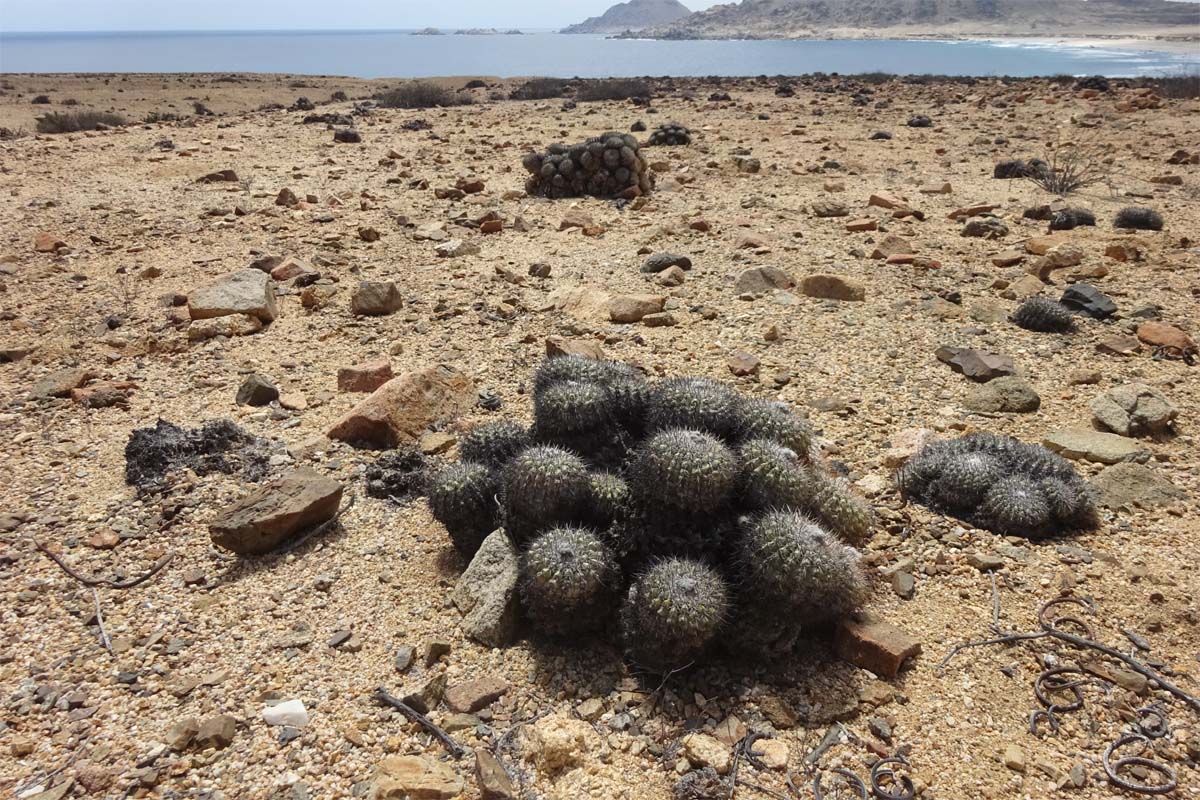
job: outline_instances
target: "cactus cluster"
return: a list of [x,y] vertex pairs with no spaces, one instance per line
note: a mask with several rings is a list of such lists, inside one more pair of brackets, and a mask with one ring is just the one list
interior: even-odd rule
[[461,461],[437,473],[430,481],[429,504],[464,557],[471,558],[485,535],[501,526],[521,554],[520,593],[527,623],[542,635],[613,632],[638,666],[666,671],[704,656],[722,642],[759,654],[780,654],[813,628],[856,609],[865,596],[865,584],[856,549],[874,522],[871,506],[821,463],[810,425],[779,402],[746,398],[719,381],[691,376],[649,381],[630,365],[566,355],[547,358],[533,374],[533,424],[528,430],[512,422],[491,422],[466,433],[459,446]]
[[955,440],[931,442],[915,454],[897,474],[897,481],[904,496],[931,508],[1000,534],[1042,538],[1062,532],[1094,528],[1097,522],[1094,501],[1088,486],[1067,460],[1040,446],[1028,444],[1006,437],[983,433],[973,433]]
[[658,126],[648,139],[648,145],[655,146],[674,146],[687,145],[691,143],[691,134],[688,128],[678,123],[670,122]]
[[555,198],[574,197],[587,195],[606,198],[617,197],[632,199],[650,191],[653,184],[652,176],[635,137],[617,132],[609,132],[574,145],[552,144],[543,152],[530,152],[523,158],[522,165],[531,174],[525,183],[528,194]]
[[1045,332],[1069,332],[1075,328],[1072,312],[1059,302],[1039,295],[1034,295],[1025,300],[1012,314],[1011,321],[1020,327],[1030,331]]

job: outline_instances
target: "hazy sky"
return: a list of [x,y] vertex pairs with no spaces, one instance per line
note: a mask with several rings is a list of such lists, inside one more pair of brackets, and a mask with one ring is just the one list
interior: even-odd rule
[[372,28],[457,27],[526,27],[557,28],[600,13],[617,0],[520,0],[516,2],[489,0],[444,0],[437,2],[410,0],[0,0],[0,31],[83,30]]

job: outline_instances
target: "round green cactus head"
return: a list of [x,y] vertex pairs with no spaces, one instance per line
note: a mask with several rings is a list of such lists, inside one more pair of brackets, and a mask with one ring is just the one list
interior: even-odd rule
[[724,580],[718,572],[699,562],[681,558],[664,560],[650,568],[631,586],[624,603],[622,613],[622,626],[626,645],[635,661],[652,668],[667,668],[684,664],[703,651],[719,633],[728,612],[729,594]]
[[582,513],[589,492],[589,476],[583,461],[572,452],[553,446],[535,446],[526,449],[513,458],[503,470],[504,503],[509,534],[518,542],[525,541],[540,530],[557,524],[575,522]]
[[521,568],[521,594],[524,607],[537,628],[550,633],[581,631],[604,623],[602,617],[613,597],[613,589],[619,577],[616,561],[597,533],[584,528],[566,526],[552,528],[537,536],[529,545],[522,557]]
[[813,432],[809,422],[793,414],[783,403],[762,399],[742,400],[737,415],[736,434],[740,441],[767,439],[792,450],[800,459],[807,460],[813,445]]
[[696,430],[666,430],[653,435],[645,441],[631,459],[628,469],[630,492],[642,506],[665,506],[690,512],[703,512],[718,509],[729,499],[738,477],[737,459],[723,443],[713,436]]
[[463,461],[480,463],[495,469],[502,467],[519,452],[532,444],[528,431],[517,423],[505,420],[485,423],[475,427],[463,437],[459,444],[459,453]]
[[695,377],[665,379],[651,388],[647,402],[646,414],[647,430],[652,431],[678,428],[700,430],[727,440],[733,435],[737,422],[741,399],[730,387],[713,380]]
[[494,473],[484,464],[461,462],[446,467],[435,474],[429,482],[427,499],[433,516],[446,527],[456,549],[467,559],[473,556],[486,536],[498,526],[499,509],[496,498],[499,487]]

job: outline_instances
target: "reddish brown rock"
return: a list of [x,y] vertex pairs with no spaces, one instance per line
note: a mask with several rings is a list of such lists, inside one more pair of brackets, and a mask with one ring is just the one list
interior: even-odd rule
[[1151,346],[1167,348],[1176,355],[1194,355],[1198,352],[1196,342],[1179,328],[1165,323],[1154,321],[1148,321],[1138,326],[1137,333],[1137,339]]
[[34,248],[36,252],[49,253],[55,252],[62,247],[67,247],[66,243],[52,234],[45,232],[38,232],[34,238]]
[[741,350],[736,350],[727,357],[727,364],[731,373],[737,376],[746,376],[754,374],[758,372],[760,361],[756,356]]
[[569,230],[573,228],[587,229],[596,227],[596,224],[591,217],[578,210],[571,210],[565,214],[559,225],[558,230],[563,231]]
[[806,296],[818,298],[845,301],[865,301],[865,287],[861,282],[845,276],[833,274],[816,274],[803,277],[800,283],[800,289]]
[[858,232],[873,231],[877,229],[877,221],[872,218],[859,218],[846,223],[845,227],[848,232]]
[[389,447],[415,443],[434,421],[453,419],[471,408],[477,400],[472,381],[465,373],[450,365],[437,365],[402,374],[384,384],[359,403],[329,429],[329,438],[374,446]]
[[492,676],[452,686],[445,692],[444,701],[451,710],[458,713],[474,713],[492,704],[509,690],[509,684],[501,678]]
[[895,678],[905,661],[919,654],[923,648],[920,642],[892,624],[868,617],[861,621],[846,619],[839,624],[835,636],[835,651],[837,656],[882,678]]
[[373,392],[393,378],[394,374],[390,362],[381,359],[375,361],[365,362],[348,367],[339,368],[337,376],[337,383],[339,391],[346,392]]
[[81,387],[89,380],[94,377],[94,373],[82,368],[66,368],[51,373],[38,380],[30,390],[30,396],[35,399],[47,399],[53,397],[68,397],[72,391]]
[[344,487],[338,482],[307,469],[290,472],[278,481],[257,489],[223,510],[209,526],[213,543],[243,556],[259,554],[272,550],[305,530],[328,520],[338,511]]
[[136,384],[124,381],[102,381],[84,387],[71,389],[70,394],[73,401],[87,408],[104,408],[127,405],[128,398],[132,390],[136,388]]

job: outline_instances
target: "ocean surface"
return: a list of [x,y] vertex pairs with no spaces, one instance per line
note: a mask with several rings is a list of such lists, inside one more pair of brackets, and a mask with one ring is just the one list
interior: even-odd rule
[[0,72],[247,72],[385,77],[423,77],[461,75],[587,77],[632,76],[776,75],[818,72],[850,74],[876,71],[903,74],[1006,75],[1101,74],[1111,76],[1153,76],[1200,70],[1200,48],[1187,54],[1067,45],[918,40],[692,41],[615,40],[596,35],[564,35],[542,31],[517,35],[414,35],[405,31],[275,31],[257,32],[0,33]]

